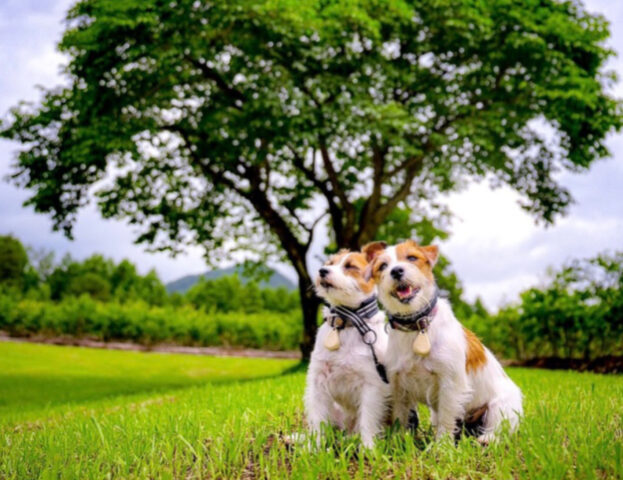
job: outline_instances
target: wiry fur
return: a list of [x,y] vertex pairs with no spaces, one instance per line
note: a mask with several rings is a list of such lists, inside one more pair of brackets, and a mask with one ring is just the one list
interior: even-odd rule
[[[390,400],[390,388],[380,378],[376,370],[369,347],[362,342],[360,335],[355,328],[345,328],[339,332],[341,347],[335,351],[328,351],[323,344],[332,327],[325,321],[318,331],[309,369],[304,400],[307,420],[311,431],[318,436],[322,423],[333,425],[352,433],[359,433],[364,446],[372,448],[375,438],[382,430]],[[373,282],[364,279],[367,262],[360,253],[341,252],[329,260],[325,266],[329,271],[326,280],[333,286],[326,289],[322,284],[319,276],[316,280],[317,293],[332,305],[342,305],[355,308],[375,293]],[[384,329],[385,315],[380,312],[368,320],[369,326],[376,332],[377,340],[374,346],[379,361],[383,362],[387,343],[387,335]],[[356,263],[356,269],[345,267]],[[330,312],[325,308],[325,318]]]
[[[391,329],[389,333],[386,363],[392,386],[392,400],[393,417],[406,427],[410,409],[419,402],[429,407],[437,438],[454,433],[457,419],[463,419],[467,413],[486,404],[488,408],[483,426],[485,430],[477,439],[485,444],[494,439],[506,418],[512,431],[516,428],[522,413],[522,395],[519,389],[506,374],[500,364],[491,352],[480,344],[477,338],[463,327],[454,316],[449,302],[440,299],[428,332],[431,343],[431,352],[426,356],[419,356],[411,349],[418,332],[405,332]],[[421,247],[410,241],[377,252],[369,272],[376,280],[380,300],[389,314],[408,314],[419,310],[429,302],[436,288],[431,270],[438,256],[436,247]],[[392,278],[391,271],[396,265],[404,269],[403,281],[419,290],[409,301],[401,301],[396,296],[396,279]]]

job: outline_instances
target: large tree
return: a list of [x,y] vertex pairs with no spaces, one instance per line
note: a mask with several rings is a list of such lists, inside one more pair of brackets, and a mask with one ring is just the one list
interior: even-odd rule
[[604,92],[612,77],[601,70],[612,52],[603,46],[609,30],[603,17],[588,14],[578,2],[551,0],[392,0],[238,0],[216,1],[174,0],[80,0],[68,14],[65,34],[59,46],[69,57],[65,85],[47,91],[39,104],[14,108],[1,133],[23,145],[14,165],[14,179],[33,193],[27,203],[52,216],[55,226],[70,235],[78,210],[94,196],[105,217],[125,218],[138,227],[137,241],[158,249],[179,249],[188,244],[204,245],[208,258],[220,260],[235,250],[259,253],[263,258],[287,258],[298,274],[305,329],[302,350],[308,355],[316,330],[318,300],[312,294],[307,258],[316,225],[326,221],[334,246],[356,248],[376,237],[392,214],[402,210],[411,229],[440,213],[439,194],[485,177],[520,191],[525,209],[549,223],[571,203],[570,193],[555,180],[560,169],[582,170],[608,153],[603,141],[608,131],[621,125],[620,104]]

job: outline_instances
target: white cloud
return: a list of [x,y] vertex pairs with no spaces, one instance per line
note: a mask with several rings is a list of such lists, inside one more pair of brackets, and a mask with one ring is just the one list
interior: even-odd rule
[[573,258],[583,258],[592,256],[602,251],[623,248],[623,192],[618,186],[623,184],[623,158],[597,164],[589,173],[572,178],[576,188],[571,188],[576,200],[567,217],[559,219],[554,226],[546,227],[536,225],[530,216],[523,211],[516,202],[518,195],[507,187],[492,191],[483,185],[474,185],[465,192],[451,196],[449,203],[459,218],[454,222],[453,235],[442,247],[452,262],[459,276],[463,280],[468,298],[482,297],[490,307],[498,307],[505,301],[515,298],[520,291],[542,279],[548,265],[556,267]]
[[[516,246],[527,239],[534,232],[534,223],[531,218],[517,211],[518,194],[508,188],[500,188],[492,191],[485,181],[472,186],[466,191],[451,196],[448,202],[449,207],[456,217],[452,229],[454,246],[479,244],[480,248],[501,247],[511,247]],[[509,215],[509,211],[514,211],[516,215]]]

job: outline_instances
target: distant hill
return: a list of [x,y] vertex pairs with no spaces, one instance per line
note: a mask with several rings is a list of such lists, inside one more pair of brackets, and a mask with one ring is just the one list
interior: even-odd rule
[[[241,280],[245,283],[250,280],[243,275],[243,267],[239,265],[221,269],[210,271],[204,274],[194,275],[188,275],[173,281],[166,284],[166,288],[169,293],[184,293],[194,285],[202,278],[208,280],[220,278],[220,277],[232,275],[237,273]],[[269,282],[262,281],[258,284],[263,287],[270,287],[275,288],[280,287],[284,287],[290,290],[297,289],[296,285],[289,279],[274,269],[272,272]]]

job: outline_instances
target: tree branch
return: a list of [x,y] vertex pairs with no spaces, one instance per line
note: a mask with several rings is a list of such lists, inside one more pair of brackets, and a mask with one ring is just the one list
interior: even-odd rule
[[324,212],[315,220],[314,221],[309,229],[309,234],[310,232],[306,246],[307,250],[309,250],[309,248],[313,240],[314,232],[315,229],[319,222],[326,216],[328,212]]
[[[289,149],[293,156],[293,163],[305,176],[308,180],[322,192],[327,201],[330,215],[335,226],[336,238],[337,243],[343,246],[342,232],[343,214],[342,210],[335,201],[335,196],[332,191],[327,185],[326,180],[322,180],[317,177],[314,168],[310,168],[306,166],[303,158],[290,146],[285,146]],[[313,150],[312,158],[315,163],[315,153]]]
[[360,240],[361,234],[367,231],[367,226],[370,222],[381,201],[381,196],[383,180],[383,174],[385,166],[385,156],[388,150],[387,146],[380,148],[373,140],[372,147],[373,179],[372,191],[370,196],[365,202],[362,209],[359,221],[359,229],[355,238],[353,247],[359,247],[361,242]]
[[422,169],[424,162],[425,154],[419,157],[414,158],[405,172],[405,180],[400,189],[382,205],[380,205],[376,212],[378,216],[382,218],[389,214],[395,208],[399,202],[404,200],[409,193],[416,174]]
[[222,183],[248,201],[256,211],[266,222],[275,235],[279,238],[285,251],[301,280],[310,283],[311,278],[307,269],[306,258],[308,244],[302,244],[296,237],[285,220],[272,205],[266,191],[261,188],[258,172],[251,168],[246,169],[244,178],[248,180],[251,186],[249,190],[243,189],[233,181],[225,176],[225,171],[216,171],[208,165],[190,148],[192,144],[187,131],[179,125],[170,125],[165,128],[179,133],[186,145],[194,162],[199,166],[203,173],[215,183]]
[[303,222],[297,214],[294,208],[286,201],[282,203],[284,204],[283,205],[299,226],[305,231],[309,234],[311,234],[310,228]]
[[307,245],[300,243],[289,227],[287,223],[279,213],[275,210],[265,192],[257,189],[251,189],[249,199],[255,209],[258,213],[267,223],[281,241],[288,257],[301,278],[311,282],[311,278],[307,270],[306,261]]
[[332,189],[331,194],[339,198],[341,207],[346,212],[346,224],[341,226],[344,229],[346,238],[352,236],[352,230],[354,229],[355,219],[355,211],[353,206],[349,201],[339,182],[339,179],[332,163],[328,149],[324,138],[320,136],[319,141],[319,145],[324,167],[329,179]]
[[243,189],[229,178],[225,177],[225,172],[212,169],[209,165],[205,164],[195,151],[191,148],[192,144],[189,133],[186,129],[179,125],[175,124],[168,124],[161,127],[172,132],[179,134],[183,140],[194,163],[200,168],[203,173],[215,183],[222,183],[244,198],[249,199],[249,191]]
[[198,61],[187,55],[183,57],[196,68],[200,70],[203,76],[208,79],[213,81],[221,91],[233,101],[232,106],[238,110],[242,110],[242,107],[236,103],[237,101],[245,103],[246,99],[243,93],[228,84],[215,69],[210,68],[205,64]]

